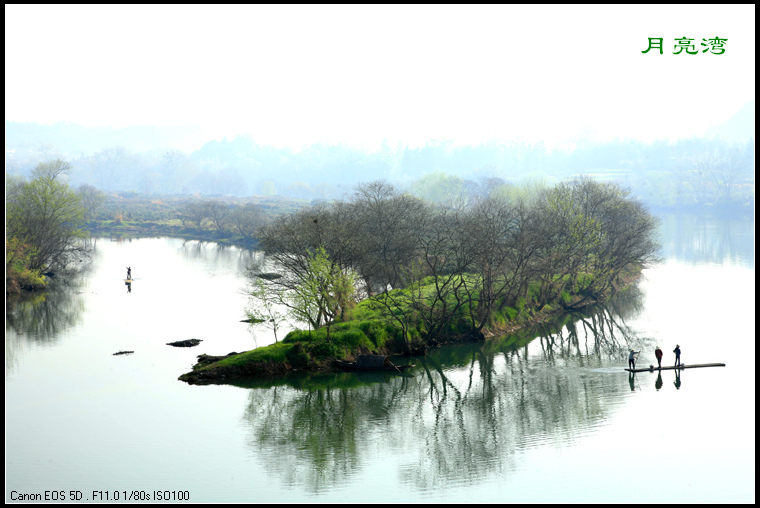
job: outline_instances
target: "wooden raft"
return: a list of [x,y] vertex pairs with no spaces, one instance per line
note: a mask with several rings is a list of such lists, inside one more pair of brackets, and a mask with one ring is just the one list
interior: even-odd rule
[[625,371],[634,372],[651,372],[663,370],[685,369],[690,368],[713,367],[723,367],[726,365],[723,363],[711,363],[707,364],[685,364],[678,366],[664,366],[660,368],[656,367],[650,368],[651,367],[630,369],[628,368],[624,369]]

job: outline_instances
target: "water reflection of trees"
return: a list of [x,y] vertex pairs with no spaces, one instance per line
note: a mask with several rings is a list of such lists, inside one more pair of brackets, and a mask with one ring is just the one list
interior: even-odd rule
[[454,483],[475,483],[506,475],[516,467],[520,450],[549,443],[553,446],[569,445],[601,424],[610,414],[611,403],[628,389],[625,376],[593,370],[618,360],[619,355],[632,344],[640,344],[642,340],[625,322],[639,311],[641,295],[634,291],[609,305],[601,305],[585,315],[544,327],[533,341],[511,336],[485,343],[444,347],[419,360],[413,377],[375,376],[385,382],[358,385],[354,374],[340,374],[318,382],[251,389],[245,418],[251,429],[251,444],[270,472],[289,485],[303,485],[314,493],[349,483],[351,478],[379,461],[389,460],[397,464],[399,480],[419,490],[435,489]]
[[685,214],[667,214],[662,217],[661,233],[661,243],[664,257],[695,263],[705,262],[722,263],[728,260],[752,265],[754,261],[754,221],[753,217]]
[[638,316],[643,309],[643,295],[637,285],[619,294],[608,302],[594,306],[589,312],[575,314],[562,326],[543,326],[536,329],[537,341],[548,358],[552,358],[556,355],[563,357],[574,355],[587,362],[607,360],[614,361],[621,361],[627,358],[628,351],[632,348],[639,350],[643,347],[651,345],[651,339],[640,335],[626,322],[630,319]]
[[6,330],[13,330],[17,334],[37,342],[49,342],[55,339],[60,332],[75,325],[80,322],[84,308],[84,300],[81,294],[76,293],[77,286],[68,285],[64,286],[52,287],[48,291],[31,293],[6,301]]
[[231,246],[224,245],[213,242],[209,242],[193,240],[187,240],[182,242],[179,250],[184,257],[204,262],[207,266],[222,267],[230,267],[237,273],[244,273],[249,265],[260,263],[260,259],[263,255],[259,251]]
[[45,291],[29,293],[15,297],[6,301],[6,372],[13,371],[18,360],[18,353],[21,346],[30,342],[41,344],[53,344],[62,331],[76,325],[81,321],[85,306],[84,299],[76,290],[81,282],[81,277],[75,277],[66,282],[58,282]]

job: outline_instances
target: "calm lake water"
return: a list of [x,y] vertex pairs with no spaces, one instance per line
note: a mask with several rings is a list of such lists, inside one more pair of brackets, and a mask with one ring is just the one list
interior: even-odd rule
[[[81,495],[81,501],[124,501],[124,495],[196,502],[750,502],[755,500],[755,349],[754,220],[723,220],[668,216],[663,220],[663,263],[646,271],[636,289],[589,313],[521,336],[475,345],[442,348],[418,360],[411,376],[341,374],[301,376],[231,385],[191,386],[177,380],[201,353],[220,355],[270,344],[274,337],[244,324],[243,270],[258,254],[241,249],[163,238],[116,241],[98,238],[93,259],[80,277],[45,295],[12,304],[6,314],[6,503],[25,495]],[[626,348],[643,349],[640,364],[656,363],[653,352],[657,344],[666,352],[663,364],[671,364],[676,343],[681,344],[683,363],[727,363],[722,367],[630,375],[624,371]],[[165,343],[193,338],[204,341],[195,348],[173,348]],[[130,292],[123,282],[129,265],[135,279]],[[135,351],[130,355],[112,356],[121,349]]]

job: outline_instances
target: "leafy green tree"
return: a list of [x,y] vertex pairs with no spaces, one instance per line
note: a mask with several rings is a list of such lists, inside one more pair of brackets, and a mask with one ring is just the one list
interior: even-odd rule
[[257,182],[255,189],[256,189],[256,193],[261,195],[268,196],[272,196],[276,194],[276,186],[274,180],[265,180]]
[[40,271],[29,268],[32,252],[27,245],[22,244],[17,238],[6,238],[6,295],[12,295],[17,294],[23,289],[36,289],[44,287],[45,281]]
[[559,298],[564,291],[571,291],[582,298],[573,302],[564,301],[565,306],[577,307],[586,305],[612,286],[624,270],[643,266],[657,260],[656,253],[658,246],[654,239],[658,223],[657,219],[650,215],[641,203],[629,196],[630,192],[614,184],[597,182],[589,178],[582,178],[565,182],[546,192],[539,203],[540,217],[538,222],[544,242],[535,259],[541,276],[542,298],[546,302]]
[[30,251],[29,267],[34,270],[43,270],[53,267],[64,267],[74,257],[85,253],[86,249],[80,241],[86,234],[84,230],[84,210],[80,196],[65,183],[61,181],[60,176],[71,167],[61,159],[38,165],[33,172],[35,179],[20,186],[6,203],[6,216],[7,238],[15,238]]
[[287,309],[286,316],[295,321],[308,323],[310,327],[317,329],[324,325],[328,326],[328,339],[331,324],[337,319],[343,319],[347,310],[354,305],[356,277],[352,271],[343,268],[332,260],[322,246],[312,251],[307,251],[303,257],[305,269],[298,272],[287,271],[283,274],[262,274],[254,270],[249,271],[249,293],[255,305],[260,304],[262,309],[258,315],[251,314],[258,319],[278,319],[273,311],[279,308]]
[[72,168],[70,163],[61,159],[54,159],[49,161],[38,164],[32,171],[31,175],[33,179],[45,178],[55,179],[68,174]]
[[466,206],[468,201],[468,193],[463,180],[455,176],[451,176],[441,172],[436,172],[424,176],[413,183],[412,187],[414,194],[425,200],[452,208],[462,208]]
[[288,317],[287,313],[282,311],[283,305],[278,299],[277,295],[268,290],[265,280],[253,273],[249,280],[249,285],[247,290],[249,297],[249,304],[246,310],[246,315],[248,319],[254,326],[259,325],[272,330],[274,334],[275,340],[277,343],[277,330],[286,322]]

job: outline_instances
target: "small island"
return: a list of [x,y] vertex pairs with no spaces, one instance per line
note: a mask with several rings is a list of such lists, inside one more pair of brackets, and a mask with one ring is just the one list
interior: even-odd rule
[[[273,330],[276,344],[220,357],[201,355],[194,368],[178,378],[189,383],[224,383],[244,378],[278,375],[293,370],[331,369],[336,360],[354,360],[359,354],[388,355],[414,355],[446,343],[488,340],[601,302],[637,281],[643,267],[657,261],[656,220],[630,193],[616,185],[580,178],[547,189],[517,189],[470,203],[431,203],[401,192],[381,181],[359,186],[352,200],[317,205],[278,218],[259,230],[259,241],[270,264],[250,267],[248,279],[252,304],[246,312],[249,322]],[[293,330],[279,342],[276,331],[287,321],[307,324],[307,330]]]

